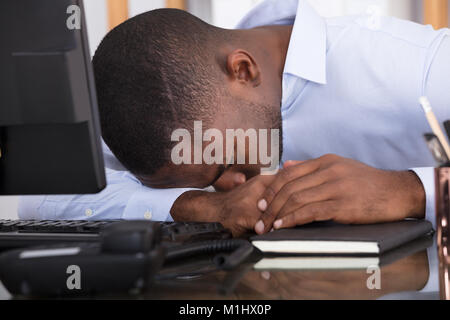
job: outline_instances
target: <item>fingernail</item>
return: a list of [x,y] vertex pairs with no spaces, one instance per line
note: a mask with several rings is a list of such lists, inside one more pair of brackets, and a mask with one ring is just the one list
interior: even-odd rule
[[270,232],[273,232],[274,230],[274,228],[271,228]]
[[275,229],[279,229],[280,228],[282,224],[282,220],[280,219],[278,220],[276,220],[273,225]]
[[270,278],[270,272],[266,271],[262,271],[261,273],[261,277],[266,280],[269,280]]
[[262,234],[264,231],[264,224],[262,220],[260,220],[256,223],[255,228],[255,232],[259,234]]
[[258,208],[262,211],[265,211],[267,208],[267,201],[265,199],[261,199],[260,201],[259,199],[257,206],[258,204]]

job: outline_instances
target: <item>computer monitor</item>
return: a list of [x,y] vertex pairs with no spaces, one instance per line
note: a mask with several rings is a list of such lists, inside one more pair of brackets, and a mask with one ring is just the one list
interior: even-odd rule
[[[90,58],[82,0],[0,0],[0,195],[23,194],[62,194],[95,193],[103,189],[106,183],[101,145],[101,137],[94,80]],[[76,19],[80,19],[78,26]]]

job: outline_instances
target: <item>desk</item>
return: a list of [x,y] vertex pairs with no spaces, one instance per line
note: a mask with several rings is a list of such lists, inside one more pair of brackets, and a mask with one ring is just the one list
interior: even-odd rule
[[[405,292],[416,292],[424,287],[428,279],[428,263],[427,252],[423,251],[402,259],[392,264],[381,268],[381,289],[368,289],[366,283],[370,275],[365,270],[331,270],[309,271],[256,271],[251,268],[244,270],[242,276],[233,289],[233,282],[229,273],[220,272],[198,277],[190,280],[172,280],[168,282],[162,282],[155,284],[152,291],[140,297],[151,299],[255,299],[375,299],[392,293]],[[437,291],[433,297],[439,298]]]
[[[253,299],[257,300],[276,299],[412,299],[439,299],[439,260],[436,247],[436,238],[432,246],[403,257],[380,268],[381,289],[368,289],[367,280],[371,275],[366,269],[346,270],[283,270],[257,271],[253,269],[254,263],[246,263],[231,271],[217,271],[211,262],[210,258],[186,260],[181,270],[187,273],[198,273],[197,275],[178,278],[171,278],[170,274],[181,271],[178,263],[170,268],[165,268],[161,275],[172,279],[156,281],[147,292],[132,294],[113,294],[90,297],[85,298],[112,299],[160,299],[213,300],[217,299],[226,300]],[[12,299],[10,295],[0,283],[0,299]],[[422,290],[426,285],[426,293]]]
[[[259,300],[274,299],[439,299],[438,271],[439,261],[435,244],[430,247],[399,259],[380,268],[381,289],[368,289],[367,280],[371,274],[367,273],[367,269],[351,270],[291,270],[253,271],[253,263],[247,263],[232,271],[215,271],[208,258],[192,264],[186,263],[182,270],[190,272],[199,272],[199,275],[177,279],[159,280],[146,292],[134,294],[114,294],[90,297],[96,299],[184,299],[195,300],[199,299],[212,300],[219,299],[228,300],[251,299]],[[0,286],[0,299],[9,299],[12,297]],[[174,269],[165,269],[164,276],[173,272],[180,266],[175,265]],[[426,286],[427,292],[421,291]]]

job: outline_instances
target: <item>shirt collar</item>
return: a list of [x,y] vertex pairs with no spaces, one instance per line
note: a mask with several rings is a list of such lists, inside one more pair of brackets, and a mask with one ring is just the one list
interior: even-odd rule
[[286,0],[280,1],[270,0],[266,0],[248,13],[238,25],[238,28],[252,28],[265,25],[282,24],[293,24],[293,28],[286,58],[284,70],[284,74],[290,74],[304,79],[310,81],[322,84],[326,84],[326,25],[324,20],[315,11],[306,0]]

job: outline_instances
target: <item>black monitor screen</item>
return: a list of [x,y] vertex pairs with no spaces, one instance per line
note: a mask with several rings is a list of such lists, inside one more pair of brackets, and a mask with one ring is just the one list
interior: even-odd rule
[[101,149],[100,130],[94,81],[91,64],[82,1],[74,0],[0,0],[0,194],[56,194],[95,193],[103,189],[105,185],[104,165]]

